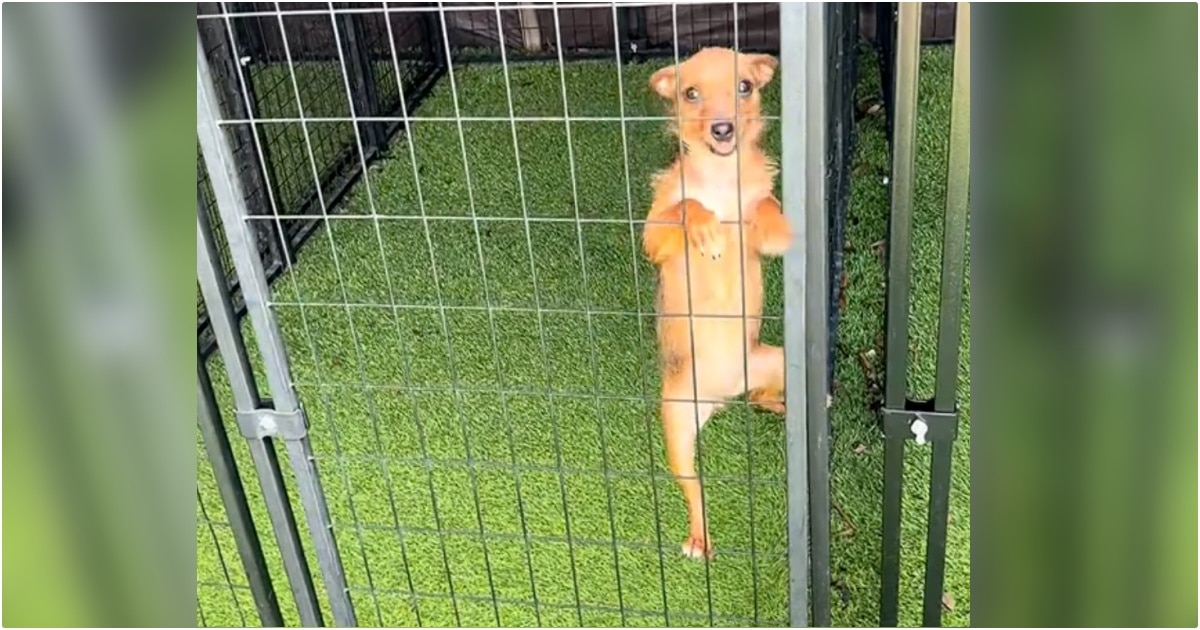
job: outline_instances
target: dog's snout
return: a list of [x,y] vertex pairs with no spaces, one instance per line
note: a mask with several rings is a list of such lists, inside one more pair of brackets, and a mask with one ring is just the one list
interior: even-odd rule
[[723,142],[730,140],[733,137],[734,127],[733,123],[729,122],[717,122],[712,124],[710,130],[713,138],[718,141]]

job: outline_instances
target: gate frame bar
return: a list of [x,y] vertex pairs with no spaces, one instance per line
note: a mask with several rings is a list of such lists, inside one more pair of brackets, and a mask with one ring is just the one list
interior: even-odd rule
[[923,598],[923,626],[941,626],[946,544],[953,446],[958,434],[959,414],[956,401],[963,284],[969,179],[970,59],[970,2],[957,3],[950,135],[940,294],[935,398],[916,402],[907,396],[909,316],[918,80],[919,76],[921,3],[900,3],[896,49],[891,206],[889,217],[887,287],[885,393],[881,419],[885,438],[882,572],[880,626],[898,626],[901,519],[905,446],[910,438],[919,446],[931,443],[930,490]]
[[198,357],[198,422],[204,445],[216,482],[260,621],[264,627],[283,627],[284,623],[270,573],[263,552],[238,468],[213,390],[205,360]]
[[792,627],[808,627],[810,619],[818,626],[830,626],[830,523],[828,388],[828,239],[826,185],[826,27],[825,5],[787,3],[780,6],[780,33],[794,33],[780,39],[780,65],[786,74],[782,89],[781,124],[783,131],[781,166],[784,214],[791,224],[797,240],[784,256],[785,328],[784,333],[788,510],[789,619]]
[[[354,627],[357,623],[325,496],[307,433],[308,422],[292,384],[289,360],[278,323],[268,304],[270,290],[259,250],[248,222],[249,214],[228,139],[218,123],[220,108],[202,41],[197,34],[197,132],[244,301],[262,357],[272,400],[268,402],[243,399],[237,401],[238,425],[251,444],[281,438],[288,455],[329,601],[334,622],[339,626]],[[306,604],[306,625],[321,625],[319,608],[308,605],[315,595],[305,584],[293,582],[293,589],[306,591],[297,600]],[[239,372],[247,366],[235,361],[230,372]],[[307,568],[302,554],[291,559]],[[299,567],[292,567],[300,578]]]
[[[225,274],[221,266],[206,209],[198,202],[197,213],[197,275],[217,346],[222,356],[229,379],[236,412],[261,407],[262,403],[233,309]],[[247,440],[285,571],[303,625],[313,627],[324,625],[284,481],[273,441],[269,437]],[[202,387],[207,379],[206,367],[200,365]],[[205,443],[207,448],[210,436],[205,434]],[[241,536],[235,536],[241,544]],[[224,434],[223,425],[219,433]]]

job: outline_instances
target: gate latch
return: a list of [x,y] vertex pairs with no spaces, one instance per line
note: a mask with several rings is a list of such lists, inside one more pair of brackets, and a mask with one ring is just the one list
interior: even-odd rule
[[885,437],[889,439],[912,439],[916,444],[921,446],[942,441],[953,441],[957,438],[958,420],[958,411],[944,412],[935,411],[931,401],[910,401],[901,409],[894,409],[885,407],[882,411],[882,422]]
[[283,412],[269,408],[247,411],[238,411],[236,416],[240,431],[245,438],[252,439],[277,438],[288,440],[297,440],[304,439],[307,434],[307,422],[303,411],[299,409],[288,412]]
[[910,427],[915,437],[915,441],[917,445],[926,445],[926,435],[929,429],[928,426],[919,415],[912,423]]

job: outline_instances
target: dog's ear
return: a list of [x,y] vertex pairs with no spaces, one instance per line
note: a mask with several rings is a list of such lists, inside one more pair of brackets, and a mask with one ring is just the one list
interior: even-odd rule
[[675,100],[676,94],[677,69],[675,65],[671,65],[663,68],[655,72],[651,77],[649,83],[652,90],[664,99]]
[[773,78],[778,65],[778,60],[774,57],[768,54],[745,54],[743,57],[745,66],[756,87],[761,88],[769,83]]

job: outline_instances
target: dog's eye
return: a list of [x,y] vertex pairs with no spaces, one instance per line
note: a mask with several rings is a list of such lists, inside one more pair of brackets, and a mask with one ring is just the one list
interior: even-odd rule
[[691,102],[695,102],[699,100],[700,96],[699,92],[696,88],[692,87],[687,89],[684,94],[686,100]]
[[749,95],[752,90],[752,84],[747,80],[741,80],[738,85],[738,91],[740,95],[745,96]]

